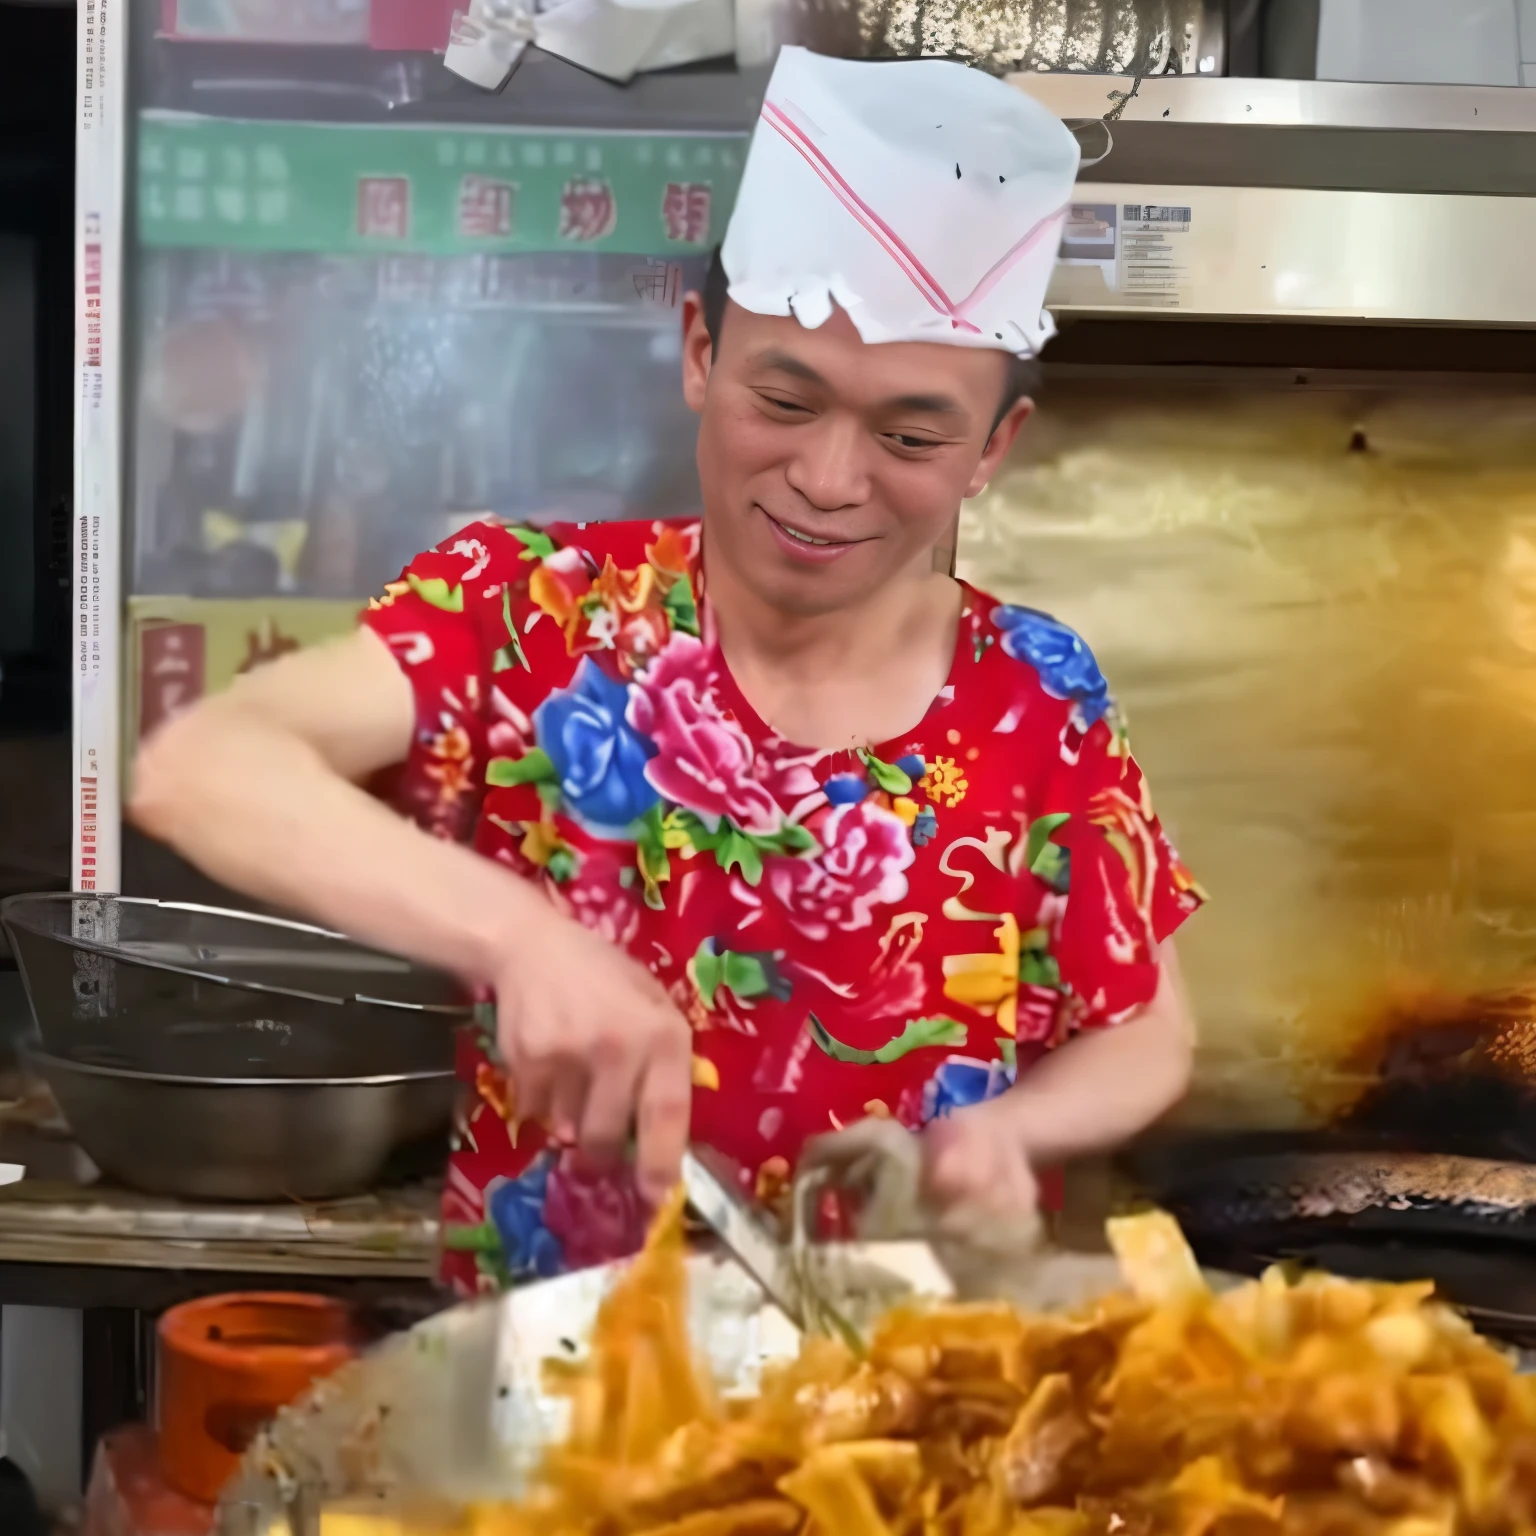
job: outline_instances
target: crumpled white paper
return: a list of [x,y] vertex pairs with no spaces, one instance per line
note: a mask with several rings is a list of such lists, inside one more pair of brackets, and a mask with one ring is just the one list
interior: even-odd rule
[[515,68],[529,43],[588,70],[623,84],[641,72],[677,67],[700,60],[732,54],[735,43],[733,0],[473,0],[469,11],[456,17],[444,64],[452,71],[487,89],[500,89]]
[[791,46],[780,53],[754,137],[722,254],[733,301],[758,314],[794,316],[811,329],[825,323],[836,305],[846,310],[865,342],[935,341],[1035,355],[1055,331],[1043,307],[1079,165],[1078,143],[1062,122],[1028,95],[974,69],[939,60],[878,63],[827,58]]

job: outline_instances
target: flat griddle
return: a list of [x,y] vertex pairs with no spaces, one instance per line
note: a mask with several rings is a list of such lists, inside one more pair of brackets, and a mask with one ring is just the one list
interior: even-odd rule
[[1192,1138],[1148,1149],[1129,1160],[1132,1174],[1146,1192],[1178,1217],[1202,1263],[1248,1274],[1279,1261],[1359,1279],[1430,1280],[1483,1331],[1512,1343],[1536,1348],[1536,1166],[1522,1162],[1414,1151],[1320,1131]]

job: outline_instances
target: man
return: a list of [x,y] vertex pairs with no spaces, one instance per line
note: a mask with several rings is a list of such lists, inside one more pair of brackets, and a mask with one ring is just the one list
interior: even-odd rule
[[[1103,678],[1083,642],[1044,615],[999,604],[936,568],[961,501],[983,490],[1031,411],[1021,366],[1050,333],[1041,305],[1078,159],[1067,129],[1022,94],[953,64],[846,64],[787,49],[775,73],[711,292],[687,299],[683,391],[700,418],[701,521],[528,529],[481,523],[417,559],[348,641],[277,662],[167,726],[140,757],[132,813],[139,824],[233,887],[452,972],[497,999],[497,1040],[467,1045],[463,1073],[477,1093],[457,1128],[445,1210],[451,1279],[470,1290],[629,1252],[690,1137],[726,1153],[765,1200],[781,1192],[807,1139],[874,1115],[920,1131],[927,1196],[942,1207],[1003,1215],[1034,1210],[1038,1170],[1120,1142],[1159,1116],[1185,1089],[1192,1041],[1169,935],[1200,898],[1160,831]],[[356,786],[401,764],[405,820]]]

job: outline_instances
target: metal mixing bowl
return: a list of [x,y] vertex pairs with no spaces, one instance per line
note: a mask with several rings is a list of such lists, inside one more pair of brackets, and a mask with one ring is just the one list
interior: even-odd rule
[[0,907],[32,1007],[39,1040],[22,1051],[33,1071],[47,1082],[81,1146],[107,1175],[129,1186],[156,1194],[236,1200],[317,1199],[357,1192],[377,1181],[399,1149],[446,1132],[454,1102],[453,1029],[472,1013],[452,979],[308,925],[207,907],[132,898],[41,895],[9,898]]
[[106,1176],[126,1186],[153,1194],[213,1200],[262,1201],[290,1198],[318,1200],[362,1192],[378,1182],[394,1154],[435,1137],[446,1156],[445,1135],[456,1092],[452,1070],[340,1079],[203,1078],[134,1072],[67,1061],[39,1052],[23,1051],[25,1065],[48,1084],[77,1141]]

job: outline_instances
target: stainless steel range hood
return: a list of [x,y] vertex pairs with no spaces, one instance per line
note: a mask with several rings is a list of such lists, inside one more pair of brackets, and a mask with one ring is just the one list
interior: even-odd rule
[[1089,155],[1104,130],[1091,124],[1122,105],[1108,158],[1085,171],[1049,305],[1063,318],[1183,317],[1206,320],[1353,323],[1375,326],[1536,327],[1536,89],[1401,86],[1270,80],[1163,78],[1134,82],[1098,76],[1030,74],[1011,80],[1079,129]]

